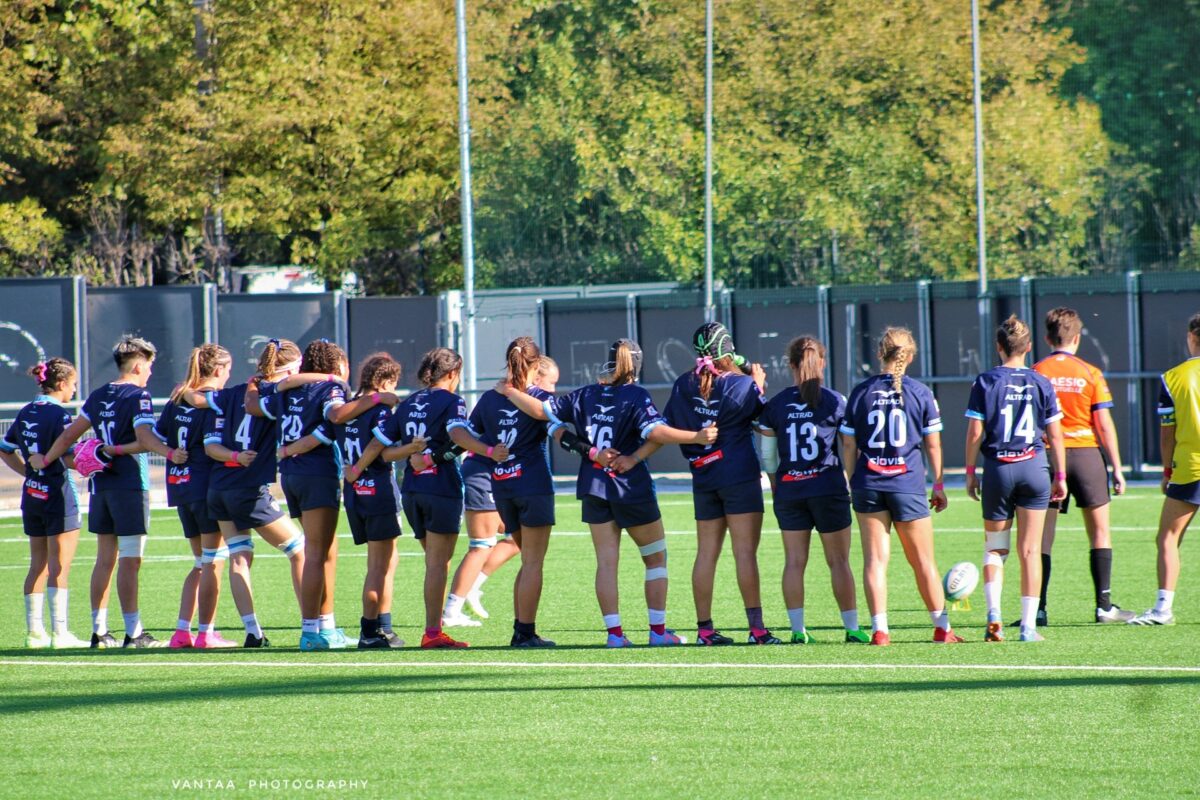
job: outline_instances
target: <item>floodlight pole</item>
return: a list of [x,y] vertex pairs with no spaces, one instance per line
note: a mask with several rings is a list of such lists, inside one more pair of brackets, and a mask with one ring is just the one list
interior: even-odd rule
[[704,301],[706,322],[715,321],[716,313],[713,297],[713,219],[712,196],[713,116],[713,0],[706,0],[705,34],[706,38],[705,69],[705,104],[704,115],[705,137],[704,190],[705,216],[704,221],[705,252]]
[[972,55],[974,125],[977,221],[978,298],[981,324],[981,343],[980,358],[981,368],[988,363],[990,336],[989,326],[988,277],[986,244],[983,131],[980,55],[979,11],[978,0],[971,0]]
[[470,131],[468,96],[468,74],[465,0],[456,0],[457,59],[459,116],[461,191],[462,252],[464,274],[465,316],[464,380],[466,390],[473,392],[477,387],[476,342],[474,275],[473,210],[471,182]]

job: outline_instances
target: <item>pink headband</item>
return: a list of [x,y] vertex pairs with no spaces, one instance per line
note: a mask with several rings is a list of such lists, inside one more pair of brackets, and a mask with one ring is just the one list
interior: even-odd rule
[[722,373],[715,367],[713,359],[711,356],[705,356],[701,358],[697,358],[695,372],[698,375],[702,374],[706,369],[719,377]]
[[37,371],[36,376],[39,383],[44,383],[47,378],[47,364],[43,362],[39,362],[35,367]]

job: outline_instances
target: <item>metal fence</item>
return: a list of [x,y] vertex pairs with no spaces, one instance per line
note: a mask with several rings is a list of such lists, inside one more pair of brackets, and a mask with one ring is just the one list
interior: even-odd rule
[[[911,374],[933,386],[944,411],[947,467],[962,467],[963,413],[972,377],[994,362],[990,338],[996,322],[1014,312],[1038,329],[1045,312],[1060,304],[1078,309],[1086,324],[1080,356],[1105,370],[1117,402],[1114,414],[1124,461],[1137,473],[1160,462],[1155,406],[1160,372],[1187,358],[1184,332],[1188,316],[1200,310],[1200,273],[1129,273],[1119,275],[994,281],[982,303],[971,282],[919,282],[884,285],[721,290],[717,296],[719,317],[730,327],[741,353],[765,366],[771,390],[791,382],[783,353],[792,336],[814,333],[829,345],[827,381],[843,393],[874,370],[874,339],[885,325],[902,324],[914,330],[920,350]],[[437,345],[458,347],[464,314],[458,293],[408,298],[347,298],[337,292],[307,295],[218,295],[211,286],[88,290],[81,279],[0,280],[0,420],[10,419],[35,389],[25,372],[37,360],[62,353],[80,365],[80,397],[113,375],[107,349],[122,332],[131,331],[149,337],[160,349],[149,389],[164,398],[183,375],[189,348],[205,340],[222,342],[235,356],[235,381],[250,373],[261,345],[271,336],[291,338],[301,343],[322,337],[341,342],[354,362],[379,349],[390,351],[406,368],[402,387],[411,388],[420,354]],[[560,391],[595,381],[612,340],[623,335],[639,340],[646,355],[643,381],[658,403],[664,403],[674,379],[694,364],[689,335],[703,320],[702,298],[695,287],[657,284],[480,292],[478,302],[479,394],[504,373],[504,345],[517,335],[533,335],[561,366]],[[681,472],[686,466],[675,448],[666,448],[655,460],[655,468]],[[1034,357],[1049,352],[1039,334]],[[556,470],[571,471],[566,459],[557,459]]]

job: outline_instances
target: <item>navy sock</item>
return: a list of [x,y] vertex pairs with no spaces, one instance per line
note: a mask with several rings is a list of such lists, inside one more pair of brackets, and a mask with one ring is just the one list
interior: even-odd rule
[[697,628],[702,630],[706,629],[710,630],[715,629],[712,618],[704,620],[699,620],[697,623]]
[[391,632],[392,628],[392,616],[390,612],[385,613],[380,613],[378,617],[378,626],[381,631]]
[[749,607],[745,609],[746,616],[749,626],[753,630],[762,630],[766,628],[763,622],[763,613],[761,607]]

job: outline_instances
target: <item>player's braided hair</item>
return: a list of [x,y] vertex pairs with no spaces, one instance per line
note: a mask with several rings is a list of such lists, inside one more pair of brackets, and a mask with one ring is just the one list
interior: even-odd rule
[[272,378],[278,374],[283,366],[299,360],[301,356],[298,346],[289,339],[269,339],[259,358],[257,376],[268,379]]
[[301,372],[334,374],[339,372],[343,363],[347,361],[346,355],[340,346],[325,339],[318,339],[308,344],[302,357],[301,366]]
[[1200,313],[1197,313],[1190,318],[1188,324],[1188,330],[1190,334],[1200,340]]
[[528,336],[523,336],[515,339],[509,344],[506,353],[506,358],[509,381],[511,385],[519,390],[523,390],[529,385],[529,373],[536,369],[541,352],[534,340]]
[[131,334],[125,334],[113,347],[112,354],[117,367],[122,373],[134,360],[141,359],[147,361],[153,361],[157,354],[157,348],[149,341]]
[[1030,328],[1014,314],[1007,318],[998,328],[996,332],[996,341],[1007,357],[1027,352],[1032,342],[1032,334]]
[[902,380],[908,365],[916,352],[916,343],[909,328],[897,326],[890,326],[883,331],[878,343],[877,354],[885,372],[891,375],[893,389],[898,393],[899,401],[903,405]]
[[429,351],[423,356],[418,372],[418,380],[424,385],[429,387],[439,382],[448,375],[459,371],[462,367],[462,357],[456,352],[448,348],[439,347]]
[[62,388],[70,378],[76,374],[76,370],[73,364],[64,358],[54,357],[44,362],[40,362],[28,370],[28,374],[33,377],[40,389],[45,393],[56,391]]
[[197,389],[205,379],[212,377],[220,367],[232,364],[232,358],[229,352],[222,346],[211,343],[207,343],[192,349],[188,363],[188,370],[184,381],[175,388],[171,396],[171,400],[178,403],[185,391]]
[[377,352],[366,357],[360,364],[358,382],[358,396],[371,392],[380,391],[385,383],[398,381],[402,373],[402,366],[386,352]]
[[824,345],[814,337],[805,335],[794,339],[788,344],[787,357],[790,365],[797,373],[797,385],[802,399],[807,405],[816,407],[820,402],[826,352]]

